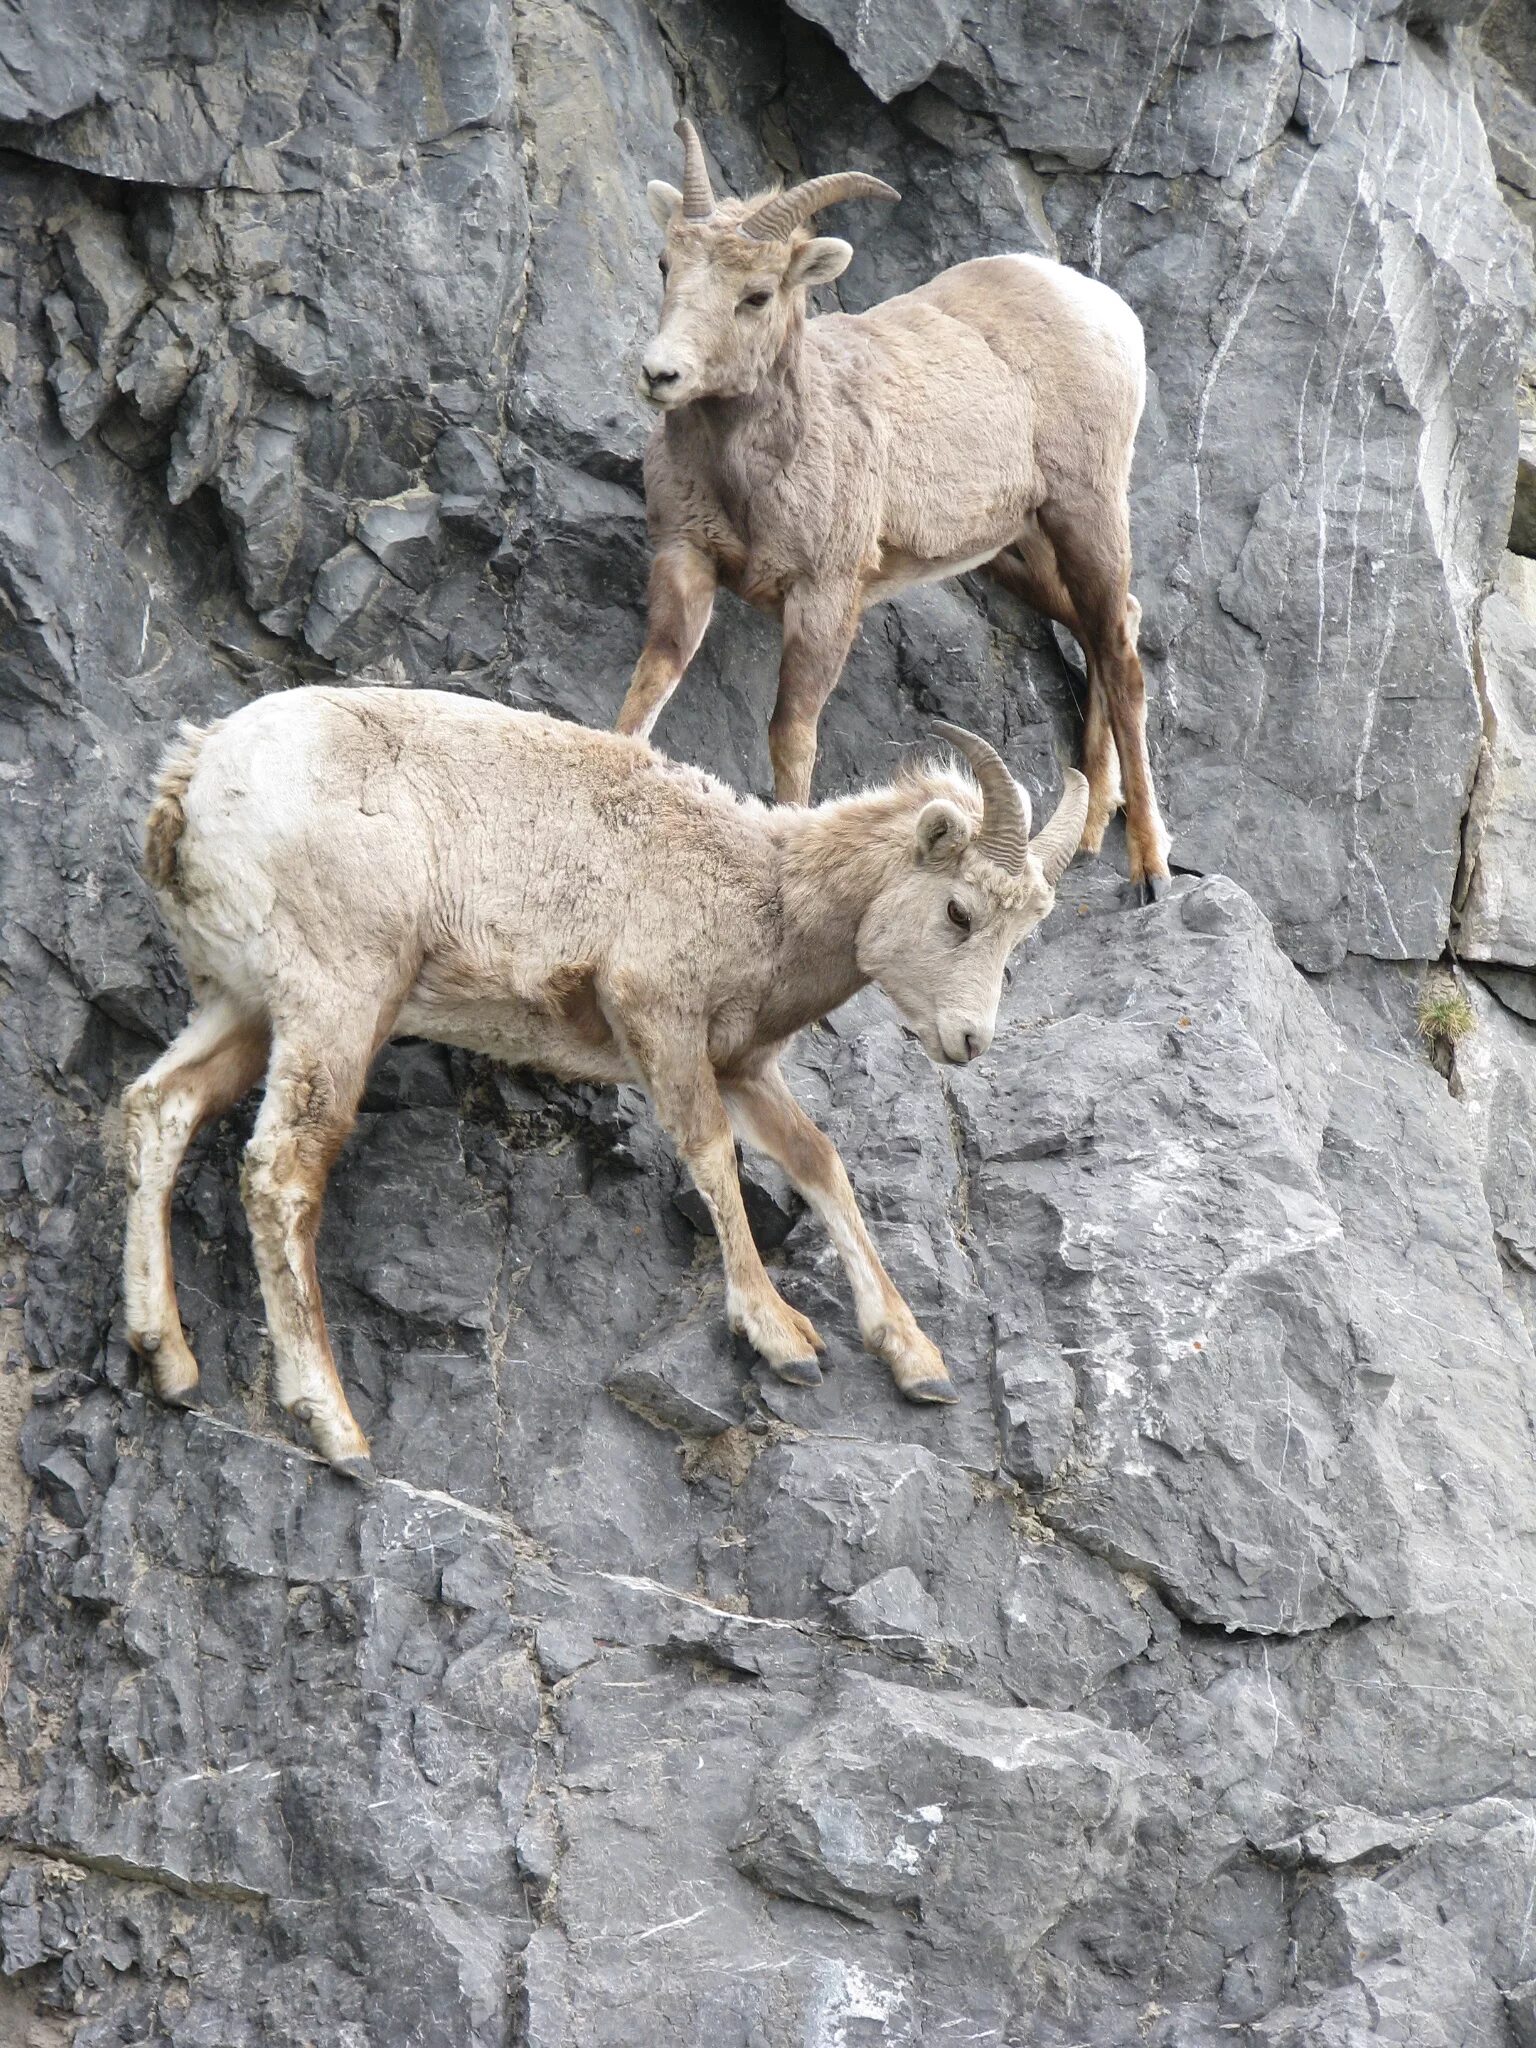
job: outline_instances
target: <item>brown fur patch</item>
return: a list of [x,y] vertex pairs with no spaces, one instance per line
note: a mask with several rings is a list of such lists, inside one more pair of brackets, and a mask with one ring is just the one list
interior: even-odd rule
[[143,852],[143,867],[147,878],[156,889],[168,888],[175,879],[177,848],[186,824],[184,801],[203,744],[212,728],[200,728],[185,722],[179,729],[178,741],[163,757],[157,778],[156,793],[146,819]]
[[155,888],[166,888],[174,878],[177,846],[185,826],[185,813],[177,796],[160,794],[152,805],[146,821],[143,855],[144,873]]
[[615,1043],[614,1036],[597,994],[595,963],[569,963],[555,969],[546,979],[539,993],[540,1005],[571,1029],[583,1043],[598,1048],[609,1048]]

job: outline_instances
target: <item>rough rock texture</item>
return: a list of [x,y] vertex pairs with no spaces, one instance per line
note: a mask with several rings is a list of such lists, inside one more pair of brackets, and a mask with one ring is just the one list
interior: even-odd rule
[[[1476,67],[1478,109],[1484,121],[1503,196],[1517,218],[1536,232],[1536,28],[1525,0],[1496,0],[1481,28],[1483,55]],[[1519,388],[1520,452],[1516,494],[1509,544],[1512,551],[1536,557],[1536,321],[1528,321]]]
[[1464,834],[1465,889],[1458,905],[1457,952],[1465,959],[1525,967],[1536,966],[1536,562],[1509,552],[1498,585],[1483,607],[1479,644],[1484,743]]
[[[1519,611],[1518,387],[1528,377],[1535,58],[1527,8],[1418,0],[1180,0],[1160,10],[959,0],[593,0],[61,2],[0,20],[0,756],[8,806],[3,921],[0,1559],[11,1571],[0,1737],[0,2042],[24,2048],[507,2048],[921,2044],[1519,2044],[1536,2040],[1535,965],[1528,631]],[[1017,967],[992,1055],[943,1077],[871,994],[796,1050],[796,1086],[842,1147],[893,1272],[954,1368],[957,1408],[908,1410],[865,1357],[829,1250],[776,1174],[749,1168],[752,1220],[784,1286],[831,1340],[824,1384],[788,1389],[731,1346],[698,1205],[633,1091],[568,1090],[417,1044],[387,1050],[335,1179],[320,1254],[342,1368],[382,1477],[362,1492],[317,1465],[277,1417],[235,1179],[249,1105],[198,1143],[176,1207],[176,1257],[205,1397],[188,1417],[150,1401],[120,1334],[115,1096],[182,1019],[186,995],[134,863],[151,766],[174,726],[303,678],[372,669],[607,721],[640,641],[646,560],[632,368],[656,295],[645,179],[675,173],[681,103],[733,187],[854,164],[891,178],[904,204],[848,218],[850,309],[987,249],[1046,248],[1115,282],[1146,322],[1152,375],[1133,504],[1154,752],[1184,876],[1166,903],[1128,910],[1109,857],[1078,867]],[[939,712],[993,734],[1043,796],[1073,739],[1078,673],[1046,627],[975,577],[871,615],[823,725],[822,787],[873,776]],[[763,787],[776,632],[728,598],[658,737],[747,787]],[[1415,1004],[1447,941],[1475,959],[1474,1032],[1429,1058]]]

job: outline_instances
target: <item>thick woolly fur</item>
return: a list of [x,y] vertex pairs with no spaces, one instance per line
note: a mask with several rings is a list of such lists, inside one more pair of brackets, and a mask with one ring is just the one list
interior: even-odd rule
[[1079,638],[1090,678],[1083,758],[1092,796],[1085,844],[1096,849],[1124,788],[1132,879],[1166,875],[1167,844],[1146,755],[1127,492],[1146,386],[1142,327],[1113,289],[1035,254],[1004,254],[966,262],[862,314],[806,317],[808,287],[838,275],[853,253],[846,242],[797,229],[786,241],[755,242],[740,226],[755,203],[721,199],[707,220],[686,220],[671,186],[654,184],[649,196],[665,235],[666,282],[658,332],[644,355],[642,390],[663,412],[645,456],[647,508],[655,551],[648,638],[617,722],[623,731],[647,735],[702,639],[718,583],[783,619],[784,647],[770,742],[780,799],[808,800],[820,709],[839,676],[862,610],[908,585],[991,564],[1004,582]]
[[167,887],[175,872],[176,847],[185,824],[183,802],[204,735],[204,730],[184,721],[178,731],[178,743],[167,752],[159,773],[155,798],[146,819],[142,860],[146,876],[157,889]]
[[322,1452],[353,1471],[368,1452],[334,1376],[312,1253],[325,1177],[350,1126],[374,1051],[393,1033],[430,1037],[572,1078],[641,1083],[714,1211],[726,1263],[728,1316],[775,1368],[800,1379],[814,1374],[815,1331],[776,1294],[750,1241],[734,1167],[733,1130],[780,1159],[828,1224],[849,1271],[865,1338],[913,1398],[946,1399],[948,1375],[879,1264],[834,1151],[796,1107],[775,1066],[786,1040],[876,979],[936,1059],[967,1060],[991,1040],[1007,955],[1052,904],[1052,881],[1076,841],[1086,796],[1073,776],[1046,873],[1032,853],[1020,874],[1006,873],[977,849],[983,802],[970,777],[930,765],[887,787],[812,809],[766,807],[636,741],[440,692],[366,686],[298,689],[266,698],[182,743],[168,759],[150,817],[150,874],[201,1003],[193,1023],[126,1099],[133,1162],[127,1260],[131,1332],[169,1395],[185,1399],[197,1375],[176,1314],[167,1230],[172,1184],[190,1135],[268,1072],[243,1182],[284,1406],[308,1419]]

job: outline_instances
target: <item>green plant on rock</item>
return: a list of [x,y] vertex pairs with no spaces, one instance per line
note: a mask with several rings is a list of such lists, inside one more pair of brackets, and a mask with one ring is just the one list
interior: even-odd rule
[[1417,1017],[1419,1035],[1433,1051],[1440,1048],[1452,1048],[1475,1029],[1476,1021],[1470,1002],[1461,987],[1450,973],[1441,971],[1429,975],[1419,999]]

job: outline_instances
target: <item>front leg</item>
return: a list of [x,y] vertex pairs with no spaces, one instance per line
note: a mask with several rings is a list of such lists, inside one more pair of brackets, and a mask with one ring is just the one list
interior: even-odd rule
[[778,802],[809,804],[820,711],[838,681],[858,623],[860,606],[856,587],[849,585],[812,586],[805,583],[792,588],[783,605],[783,640],[778,692],[769,730],[769,744]]
[[822,1377],[815,1356],[825,1347],[813,1324],[780,1297],[763,1265],[752,1237],[741,1194],[733,1135],[701,1033],[686,1021],[626,1018],[616,1029],[642,1074],[660,1122],[673,1141],[711,1213],[725,1267],[727,1319],[734,1333],[744,1336],[779,1377],[796,1384],[814,1384]]
[[914,1402],[951,1402],[957,1397],[941,1354],[918,1327],[910,1309],[885,1270],[860,1213],[845,1169],[835,1146],[800,1107],[775,1065],[756,1076],[724,1084],[726,1105],[741,1137],[778,1162],[827,1229],[848,1275],[865,1347],[886,1362],[901,1393]]
[[649,573],[647,638],[616,721],[617,731],[648,739],[656,721],[700,645],[710,619],[717,582],[716,567],[712,557],[685,541],[671,540],[658,550]]

